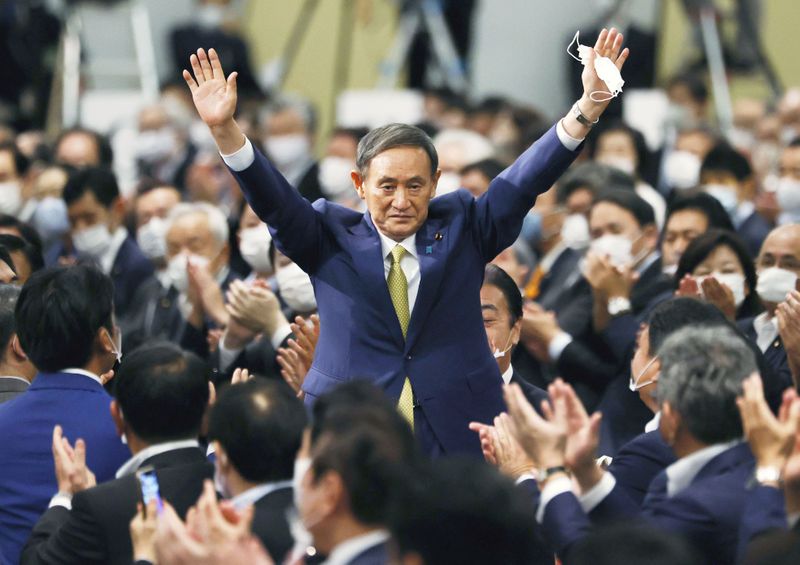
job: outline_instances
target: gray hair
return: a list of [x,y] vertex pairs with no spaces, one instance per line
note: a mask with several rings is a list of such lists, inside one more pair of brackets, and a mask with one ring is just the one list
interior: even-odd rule
[[195,202],[193,203],[178,203],[171,211],[167,218],[167,224],[166,231],[168,232],[177,220],[188,215],[201,214],[207,218],[210,229],[214,238],[221,248],[228,242],[229,234],[229,228],[227,220],[224,214],[218,207],[206,202]]
[[394,123],[371,130],[358,144],[356,165],[362,177],[366,176],[372,159],[382,152],[399,147],[415,147],[423,149],[429,157],[431,167],[430,171],[432,176],[437,172],[439,163],[437,152],[431,139],[424,131],[415,126],[398,123]]
[[731,329],[723,327],[709,328],[686,327],[672,334],[658,351],[661,367],[657,393],[660,404],[667,402],[678,412],[690,433],[698,440],[708,445],[728,441],[742,436],[743,430],[735,399],[742,393],[742,380],[758,370],[755,354],[743,338]]
[[313,105],[308,99],[292,95],[283,95],[269,103],[260,116],[259,120],[262,126],[266,128],[266,123],[269,117],[275,114],[286,111],[295,111],[301,118],[305,126],[306,130],[309,134],[315,134],[317,125],[317,114]]
[[16,332],[15,311],[16,304],[20,293],[20,287],[9,284],[0,284],[0,363],[5,362],[5,352],[12,335]]

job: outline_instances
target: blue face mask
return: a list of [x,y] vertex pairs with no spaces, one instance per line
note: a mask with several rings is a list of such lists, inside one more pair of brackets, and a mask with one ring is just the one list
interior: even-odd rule
[[542,217],[540,213],[535,211],[531,211],[524,218],[521,232],[521,236],[529,245],[533,249],[537,249],[542,237]]

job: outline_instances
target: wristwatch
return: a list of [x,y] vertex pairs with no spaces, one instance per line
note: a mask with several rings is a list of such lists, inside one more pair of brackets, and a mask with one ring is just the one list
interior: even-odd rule
[[755,481],[760,484],[769,483],[776,483],[780,484],[782,481],[782,473],[779,467],[757,467],[755,471]]
[[577,101],[576,101],[571,108],[571,112],[578,122],[583,125],[590,129],[599,122],[599,118],[593,121],[584,114],[581,111]]
[[536,476],[536,480],[540,485],[547,481],[551,476],[557,473],[566,473],[567,471],[565,466],[556,466],[543,469],[537,470]]
[[609,315],[613,316],[617,316],[627,312],[631,310],[631,303],[629,299],[624,297],[613,297],[608,300],[607,308]]

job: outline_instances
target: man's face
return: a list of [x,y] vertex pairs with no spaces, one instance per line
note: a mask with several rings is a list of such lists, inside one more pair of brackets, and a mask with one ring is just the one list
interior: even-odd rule
[[469,191],[473,196],[477,198],[488,190],[491,180],[478,170],[474,169],[461,176],[460,185]]
[[673,213],[670,217],[665,228],[662,243],[662,249],[663,265],[668,266],[677,265],[681,256],[692,241],[708,229],[708,218],[699,210],[686,209]]
[[56,149],[56,161],[65,164],[79,168],[89,166],[96,166],[100,164],[100,160],[99,149],[94,138],[88,134],[80,132],[76,132],[70,134],[63,138]]
[[512,325],[508,304],[504,294],[499,288],[490,284],[485,284],[481,287],[480,294],[481,305],[483,316],[484,326],[489,344],[492,351],[498,350],[506,354],[496,359],[502,372],[508,369],[513,348],[519,340],[520,320]]
[[633,242],[631,252],[634,257],[638,255],[646,248],[652,249],[655,244],[655,238],[648,232],[643,231],[638,222],[631,212],[610,202],[598,202],[591,210],[589,219],[590,235],[593,240],[606,235],[616,235],[623,236]]
[[735,192],[739,201],[746,199],[747,195],[744,191],[745,187],[745,183],[741,182],[730,172],[721,170],[707,170],[701,172],[700,185],[719,185],[727,187]]
[[619,131],[614,131],[601,136],[598,143],[595,159],[600,162],[606,162],[609,158],[629,160],[635,167],[637,164],[637,153],[633,141],[626,133]]
[[215,238],[209,224],[208,218],[202,213],[194,213],[181,216],[173,222],[166,236],[167,244],[167,258],[171,259],[181,253],[202,256],[212,262],[211,273],[216,272],[220,265],[213,265],[214,260],[220,257],[221,245]]
[[702,161],[714,145],[714,139],[707,133],[700,131],[688,131],[680,134],[675,143],[675,151],[686,151],[695,155]]
[[574,191],[569,195],[566,201],[566,207],[569,214],[578,214],[587,215],[591,208],[594,196],[591,190],[582,188]]
[[660,366],[658,360],[654,360],[654,355],[650,353],[649,332],[649,328],[644,324],[637,337],[636,349],[633,357],[631,361],[631,377],[642,401],[654,412],[658,411],[657,403],[655,399],[655,395]]
[[757,260],[757,268],[759,271],[771,267],[776,267],[794,272],[800,278],[800,228],[793,226],[790,229],[780,228],[769,235],[764,242]]
[[429,201],[434,197],[440,171],[431,176],[430,161],[426,152],[420,147],[396,147],[382,152],[373,158],[369,166],[366,177],[362,177],[357,171],[352,174],[353,181],[361,199],[365,200],[373,222],[379,231],[389,238],[399,242],[418,231],[427,218]]
[[140,196],[136,201],[136,219],[137,227],[147,224],[153,217],[157,217],[165,219],[174,206],[180,202],[180,194],[176,189],[169,187],[159,187],[148,192]]
[[781,177],[788,177],[796,180],[800,180],[800,147],[788,147],[782,151],[780,159],[780,166],[779,173]]
[[0,151],[0,183],[15,181],[19,180],[19,174],[16,168],[16,165],[12,151]]
[[355,138],[350,135],[340,134],[336,134],[331,137],[326,148],[325,155],[328,156],[340,157],[355,162],[357,155],[357,147],[358,143]]
[[72,232],[74,233],[80,231],[98,224],[106,224],[111,232],[119,225],[120,221],[116,213],[99,202],[93,192],[87,190],[81,197],[71,203],[68,207],[68,216]]

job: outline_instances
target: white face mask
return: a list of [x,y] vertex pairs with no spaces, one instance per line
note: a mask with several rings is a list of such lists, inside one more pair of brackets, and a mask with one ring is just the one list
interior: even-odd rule
[[112,332],[108,332],[110,343],[112,347],[112,351],[116,358],[117,363],[121,363],[122,355],[122,339],[121,330],[117,330],[118,335],[118,339],[115,340],[113,337]]
[[168,159],[174,151],[176,146],[176,142],[175,135],[171,129],[166,126],[157,130],[148,130],[139,133],[134,144],[134,150],[136,158],[148,163],[157,163]]
[[279,268],[276,272],[275,275],[279,290],[281,296],[288,306],[295,312],[303,313],[310,312],[316,309],[316,303],[313,286],[309,277],[296,263],[292,263],[284,267]]
[[[609,90],[608,92],[600,91],[590,92],[589,96],[592,101],[599,102],[604,102],[616,97],[621,93],[624,83],[619,70],[613,62],[608,57],[602,57],[595,53],[594,66],[596,72],[598,76],[606,85]],[[588,46],[581,45],[579,41],[579,31],[575,35],[566,52],[574,59],[579,61],[585,66],[587,65],[592,48]],[[578,56],[574,55],[569,49],[573,44],[577,44]]]
[[195,13],[196,21],[201,28],[208,29],[218,28],[223,23],[225,15],[225,7],[215,4],[207,4],[196,8]]
[[664,164],[664,173],[666,184],[678,190],[685,190],[695,187],[699,181],[701,162],[699,158],[695,154],[685,151],[674,151],[669,153]]
[[155,216],[137,230],[137,243],[144,255],[151,259],[156,259],[163,258],[166,254],[166,240],[167,222],[165,219]]
[[632,241],[623,235],[607,234],[592,241],[590,245],[590,251],[601,256],[607,256],[613,265],[619,267],[631,264],[633,262],[632,247]]
[[709,277],[713,277],[715,279],[721,284],[729,288],[732,292],[736,308],[739,308],[745,299],[745,278],[743,274],[739,273],[723,273],[715,272],[710,275],[697,278],[698,285],[701,285],[704,280]]
[[15,216],[19,213],[23,205],[22,196],[22,189],[19,181],[8,181],[0,183],[0,213]]
[[788,294],[796,288],[797,275],[791,271],[776,267],[769,267],[758,272],[757,291],[760,298],[766,302],[777,303],[783,302]]
[[188,255],[184,253],[179,253],[170,260],[168,264],[167,271],[172,284],[182,295],[188,293],[189,283],[187,269],[187,265],[190,260],[193,265],[204,267],[208,265],[210,261],[205,257],[194,254]]
[[638,374],[638,375],[630,377],[629,386],[629,390],[632,392],[636,392],[646,386],[657,382],[658,372],[655,377],[646,381],[640,382],[643,376],[658,358],[657,356],[652,358]]
[[269,249],[271,240],[271,236],[266,225],[262,223],[261,225],[241,230],[239,234],[240,240],[239,245],[240,253],[244,259],[256,273],[266,273],[271,271],[272,267],[269,255]]
[[604,164],[622,171],[631,176],[635,175],[635,162],[629,158],[616,155],[608,155],[597,158],[597,162]]
[[[665,275],[674,276],[677,271],[677,266],[678,268],[677,262],[676,264],[663,266],[662,271]],[[679,262],[679,257],[678,260]]]
[[446,171],[447,172],[442,172],[438,181],[436,191],[436,195],[439,196],[453,192],[459,189],[461,185],[460,177],[457,173]]
[[736,190],[728,185],[718,184],[707,184],[702,187],[703,191],[716,199],[720,203],[730,217],[735,213],[738,206],[738,195]]
[[54,197],[46,197],[39,202],[34,211],[31,222],[37,231],[45,242],[51,242],[60,237],[69,231],[69,225],[67,209],[66,205],[63,199]]
[[290,509],[287,516],[290,528],[290,532],[295,542],[293,552],[298,549],[302,552],[313,544],[313,537],[309,530],[315,526],[321,520],[317,519],[312,520],[307,518],[305,521],[301,518],[300,510],[303,503],[303,494],[302,483],[305,476],[311,468],[312,464],[312,459],[307,457],[296,459],[294,464],[293,485],[294,508]]
[[514,345],[513,343],[510,343],[511,339],[511,335],[508,336],[507,343],[507,347],[502,350],[495,348],[493,355],[495,359],[503,358]]
[[573,249],[583,250],[589,245],[590,239],[589,226],[586,217],[582,214],[570,214],[565,219],[562,225],[561,232],[562,240],[564,244]]
[[775,190],[777,202],[783,212],[795,217],[800,216],[800,180],[785,176],[778,179]]
[[355,192],[350,175],[351,171],[355,169],[355,163],[348,159],[334,156],[326,156],[319,163],[319,181],[322,187],[324,193],[329,199],[337,200],[341,197],[350,195]]
[[72,240],[78,254],[96,260],[100,259],[108,250],[111,244],[112,237],[106,224],[100,223],[72,233]]
[[270,159],[278,169],[284,169],[289,168],[307,158],[310,153],[310,143],[308,137],[303,134],[289,134],[287,135],[269,136],[265,138],[264,145]]

